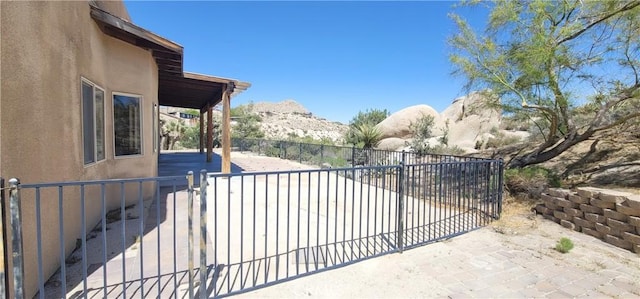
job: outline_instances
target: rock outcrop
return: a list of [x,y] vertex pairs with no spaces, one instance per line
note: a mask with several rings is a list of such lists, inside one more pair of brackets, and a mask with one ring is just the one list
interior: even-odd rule
[[411,129],[411,125],[425,116],[431,115],[430,116],[434,117],[434,123],[436,127],[440,128],[442,124],[442,121],[438,112],[430,106],[422,104],[408,107],[392,114],[376,126],[382,134],[382,139],[391,138],[399,138],[403,139],[410,138],[413,134]]
[[[433,137],[425,141],[430,146],[441,144],[442,140],[447,140],[447,146],[459,147],[467,152],[473,152],[487,143],[488,140],[498,138],[509,138],[513,140],[520,140],[528,136],[528,132],[517,132],[501,130],[501,111],[488,107],[486,93],[476,92],[457,98],[440,114],[428,105],[418,105],[405,108],[391,115],[377,126],[384,137],[377,148],[388,150],[397,150],[406,149],[406,145],[414,135],[410,125],[426,115],[431,115],[434,119],[434,126],[432,130]],[[445,134],[447,138],[442,138]]]
[[317,117],[308,111],[305,107],[293,100],[287,100],[276,103],[266,102],[258,102],[253,104],[252,111],[260,116],[262,120],[260,124],[262,130],[265,134],[265,138],[280,140],[286,140],[292,137],[310,137],[317,140],[325,138],[331,139],[335,142],[342,142],[344,135],[348,129],[348,126],[339,122],[329,121],[323,118]]

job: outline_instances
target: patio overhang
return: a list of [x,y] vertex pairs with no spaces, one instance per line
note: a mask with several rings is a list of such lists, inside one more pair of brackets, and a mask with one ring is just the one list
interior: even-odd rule
[[[226,172],[230,171],[230,98],[250,87],[250,83],[232,79],[193,73],[183,71],[183,50],[182,46],[95,6],[90,4],[90,10],[91,16],[105,34],[150,51],[158,67],[158,104],[164,106],[198,109],[201,114],[207,112],[207,161],[211,161],[213,142],[213,121],[211,116],[214,106],[223,103],[222,135],[223,159],[222,171]],[[201,141],[203,140],[203,121],[201,121]],[[202,141],[199,151],[203,152],[203,146]]]

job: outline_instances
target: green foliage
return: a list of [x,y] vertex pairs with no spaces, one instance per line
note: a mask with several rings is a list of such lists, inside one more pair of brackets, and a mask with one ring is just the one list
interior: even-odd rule
[[466,153],[467,152],[463,149],[457,146],[449,146],[441,144],[433,146],[426,149],[426,153],[432,154],[447,155],[462,155]]
[[287,141],[294,142],[303,143],[314,144],[331,145],[335,145],[335,144],[334,140],[328,137],[323,137],[319,139],[316,139],[310,136],[305,136],[301,137],[294,133],[290,133],[288,137]]
[[185,109],[184,108],[183,113],[194,115],[197,116],[201,115],[200,114],[199,110],[193,109]]
[[415,154],[424,155],[430,152],[431,148],[427,142],[428,139],[432,137],[432,131],[434,123],[434,117],[430,115],[423,115],[419,120],[411,124],[410,128],[414,133],[412,141],[409,144]]
[[361,143],[363,148],[368,149],[373,148],[377,146],[381,139],[382,135],[381,131],[374,125],[368,123],[364,123],[357,126],[355,132],[354,139],[357,143]]
[[260,127],[261,118],[257,114],[253,113],[253,104],[252,104],[237,106],[239,107],[232,108],[230,112],[232,117],[234,117],[236,124],[232,128],[232,138],[263,138],[264,134]]
[[[451,14],[452,19],[458,24],[458,32],[448,40],[453,49],[449,58],[455,68],[454,74],[467,78],[466,89],[490,90],[494,97],[489,97],[486,104],[501,109],[516,118],[528,120],[526,124],[533,124],[542,137],[537,148],[521,152],[511,163],[510,167],[520,167],[541,163],[553,158],[580,142],[590,138],[597,132],[620,126],[640,117],[640,55],[640,1],[558,1],[534,0],[530,1],[495,1],[492,6],[487,29],[475,31],[461,16]],[[575,113],[576,109],[586,104],[589,108],[578,118]],[[471,1],[470,5],[483,5],[485,2]]]
[[382,110],[376,109],[369,109],[365,111],[359,111],[357,115],[353,117],[349,124],[349,129],[345,135],[345,142],[349,144],[357,144],[361,141],[358,139],[358,128],[364,125],[373,127],[381,122],[389,116],[390,114],[386,109]]
[[557,243],[555,247],[556,250],[564,254],[564,253],[568,253],[570,250],[574,248],[574,244],[573,243],[569,238],[563,237]]
[[[200,138],[199,133],[199,126],[197,123],[196,126],[187,128],[180,142],[181,147],[189,149],[196,149],[198,148],[200,143],[199,142]],[[219,136],[219,134],[214,134],[214,136]]]
[[550,170],[537,166],[527,166],[529,167],[507,169],[504,174],[505,184],[508,191],[513,194],[525,194],[531,198],[539,198],[542,192],[549,187],[561,187],[561,181],[559,176]]
[[183,120],[177,121],[171,121],[167,122],[161,121],[161,134],[164,140],[162,147],[162,149],[168,150],[172,150],[176,148],[176,143],[182,139],[183,139],[185,133],[187,129]]
[[501,132],[497,130],[496,131],[491,133],[495,136],[487,139],[485,144],[484,145],[485,149],[495,148],[499,148],[519,143],[521,140],[519,137],[515,136],[508,136]]

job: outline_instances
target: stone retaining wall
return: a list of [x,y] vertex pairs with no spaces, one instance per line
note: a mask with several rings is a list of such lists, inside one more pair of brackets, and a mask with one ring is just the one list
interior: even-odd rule
[[640,196],[625,192],[589,187],[579,187],[575,191],[564,189],[548,189],[542,195],[543,203],[536,206],[535,210],[545,218],[553,221],[567,228],[584,233],[603,240],[608,243],[640,254]]

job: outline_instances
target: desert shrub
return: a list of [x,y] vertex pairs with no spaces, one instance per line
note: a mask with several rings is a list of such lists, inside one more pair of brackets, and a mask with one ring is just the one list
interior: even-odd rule
[[346,143],[351,144],[356,144],[361,141],[358,136],[359,128],[364,125],[369,127],[373,127],[387,118],[390,114],[386,109],[382,110],[376,109],[369,109],[371,110],[361,111],[355,116],[352,119],[349,123],[349,129],[346,133],[344,137]]
[[572,241],[568,238],[564,237],[557,242],[555,249],[560,252],[563,253],[568,253],[572,248],[573,250],[574,245]]
[[507,169],[504,176],[507,190],[512,194],[525,194],[530,198],[539,198],[542,192],[549,187],[560,187],[561,184],[559,176],[551,171],[542,167],[536,166],[532,166],[528,167]]
[[495,138],[489,138],[486,143],[485,147],[488,148],[499,148],[510,145],[520,142],[520,138],[516,136],[506,136],[503,134],[499,133]]
[[431,153],[431,149],[429,145],[426,141],[432,137],[432,131],[434,123],[434,117],[430,115],[425,115],[415,122],[410,125],[411,130],[414,132],[412,141],[409,144],[413,151],[415,153],[421,156],[426,154]]
[[465,150],[457,146],[435,145],[437,146],[429,147],[426,151],[430,154],[449,155],[462,155],[466,153]]

